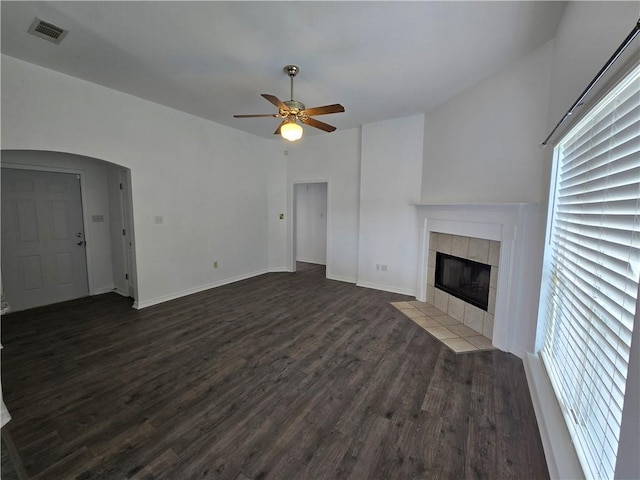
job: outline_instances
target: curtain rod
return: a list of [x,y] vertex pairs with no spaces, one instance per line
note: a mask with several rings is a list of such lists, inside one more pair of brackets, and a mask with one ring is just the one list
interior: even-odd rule
[[613,64],[633,41],[640,31],[640,18],[635,26],[626,38],[597,74],[578,98],[564,115],[544,141],[540,145],[545,146],[555,132],[568,117],[573,114],[575,108],[582,105],[583,101],[595,85],[604,75]]

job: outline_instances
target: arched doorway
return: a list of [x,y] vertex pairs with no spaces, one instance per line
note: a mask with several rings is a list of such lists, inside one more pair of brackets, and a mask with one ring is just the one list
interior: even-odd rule
[[[130,171],[125,167],[93,158],[59,152],[6,150],[2,154],[2,172],[19,172],[22,179],[51,178],[78,179],[82,232],[76,224],[65,234],[65,222],[69,221],[62,209],[62,204],[43,200],[39,202],[40,217],[39,236],[44,237],[43,228],[49,228],[49,237],[73,235],[74,246],[85,250],[86,265],[84,275],[86,279],[85,293],[72,289],[70,294],[51,293],[51,282],[71,280],[69,267],[71,254],[63,255],[46,248],[27,259],[9,266],[8,255],[15,259],[15,252],[6,252],[5,234],[16,238],[20,232],[16,231],[24,220],[29,223],[28,212],[34,212],[37,202],[28,207],[23,203],[25,219],[17,219],[16,206],[11,207],[6,203],[11,201],[3,190],[3,240],[2,244],[3,264],[2,278],[6,299],[13,311],[89,295],[95,295],[114,291],[122,295],[136,297],[135,249],[130,190]],[[26,287],[32,289],[27,304],[15,292]],[[42,270],[42,277],[38,280],[38,263],[48,265],[48,269]],[[39,281],[43,288],[48,281],[50,290],[38,292]],[[47,254],[49,258],[36,259],[40,254]],[[13,219],[4,219],[5,213],[12,215]],[[41,188],[47,189],[46,182],[41,181]],[[57,207],[52,214],[52,205]]]

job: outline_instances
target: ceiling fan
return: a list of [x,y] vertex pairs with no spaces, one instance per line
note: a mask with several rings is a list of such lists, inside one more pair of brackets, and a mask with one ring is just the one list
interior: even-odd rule
[[312,118],[312,116],[344,112],[345,110],[343,106],[339,104],[335,104],[318,107],[306,108],[304,104],[293,99],[293,90],[294,78],[299,72],[299,67],[295,65],[286,65],[283,70],[290,76],[291,90],[291,100],[283,102],[273,95],[267,94],[262,94],[263,97],[278,108],[278,113],[274,114],[258,114],[234,115],[235,118],[247,118],[266,117],[279,118],[283,119],[274,134],[280,134],[284,138],[290,141],[294,141],[302,137],[302,128],[297,122],[297,120],[305,124],[322,130],[328,132],[333,132],[336,127]]

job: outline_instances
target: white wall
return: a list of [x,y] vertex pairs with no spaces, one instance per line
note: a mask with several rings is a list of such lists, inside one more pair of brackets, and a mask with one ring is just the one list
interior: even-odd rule
[[[359,195],[360,161],[360,128],[343,131],[337,131],[329,134],[304,137],[302,141],[294,143],[282,143],[282,149],[288,151],[287,160],[287,210],[292,213],[293,187],[295,183],[328,182],[327,211],[327,278],[355,283],[357,278]],[[288,260],[287,269],[293,269],[292,256],[293,223],[290,214],[287,229],[287,237],[273,242],[281,244],[286,253]],[[270,222],[277,221],[271,218]]]
[[547,179],[544,162],[545,152],[539,145],[546,135],[546,124],[553,43],[548,42],[500,72],[478,84],[437,108],[427,113],[425,123],[422,199],[424,203],[535,203],[544,200]]
[[[629,2],[569,2],[559,25],[554,42],[554,51],[547,117],[547,133],[552,129],[582,92],[591,80],[630,32],[638,20],[640,13],[637,1]],[[637,332],[640,328],[640,312],[636,311],[632,350],[629,367],[629,384],[623,412],[623,426],[619,448],[616,478],[640,478],[640,463],[637,458],[640,447],[639,426],[640,406],[637,397],[640,360]],[[561,477],[578,476],[563,456],[553,455],[564,447],[553,444],[553,440],[560,436],[554,430],[557,426],[552,408],[557,404],[550,393],[534,403],[543,438],[550,439],[544,446],[552,476]],[[552,146],[544,151],[546,165],[552,165]],[[610,78],[624,66],[618,62],[611,71]],[[640,40],[636,39],[631,51],[637,54],[639,50]],[[536,364],[532,361],[530,378],[536,378]],[[537,387],[534,381],[531,387],[535,394]],[[549,184],[548,172],[545,184]],[[596,91],[604,86],[599,84]]]
[[[122,165],[131,169],[135,235],[137,242],[138,306],[145,306],[267,271],[268,250],[266,162],[263,148],[268,141],[162,106],[2,55],[2,149],[45,150],[80,154]],[[219,268],[213,269],[213,261],[218,261]],[[162,223],[156,223],[156,217],[162,217]]]
[[327,183],[322,183],[295,184],[295,227],[296,261],[326,265],[327,217]]
[[362,129],[362,147],[360,189],[360,226],[358,276],[358,285],[406,294],[415,295],[416,275],[418,264],[418,240],[419,236],[415,204],[419,202],[422,167],[424,116],[419,115],[364,125]]
[[268,197],[268,269],[273,272],[280,271],[288,271],[287,242],[287,227],[289,220],[289,216],[287,204],[287,162],[282,145],[278,142],[273,142],[274,153],[268,161],[267,183]]
[[[614,52],[636,24],[640,16],[640,7],[637,1],[629,1],[623,2],[613,1],[573,2],[568,3],[556,33],[550,94],[548,108],[547,128],[548,134],[587,86],[588,84]],[[623,66],[623,62],[629,59],[631,55],[625,54],[611,69],[605,78],[594,88],[594,93]],[[640,50],[640,41],[637,37],[634,43],[627,51],[637,55]],[[570,118],[564,126],[559,129],[559,133],[572,122]],[[578,118],[581,110],[577,109],[574,117]],[[547,158],[551,159],[551,152],[547,152]]]
[[[89,287],[90,294],[98,294],[110,291],[114,288],[112,264],[111,234],[110,229],[111,208],[109,198],[107,172],[108,164],[95,159],[74,155],[63,154],[55,152],[31,151],[18,151],[4,150],[1,155],[2,167],[18,166],[17,167],[49,171],[66,171],[80,174],[83,202],[83,212],[87,245],[86,250]],[[92,215],[103,215],[104,222],[92,222]],[[7,126],[7,122],[3,122],[3,131]]]

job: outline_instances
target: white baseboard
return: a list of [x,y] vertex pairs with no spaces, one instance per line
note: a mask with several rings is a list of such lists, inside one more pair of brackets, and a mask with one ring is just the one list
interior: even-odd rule
[[271,273],[286,272],[290,272],[290,270],[286,267],[268,267],[268,272]]
[[524,361],[528,354],[529,356],[530,354],[519,347],[514,347],[512,346],[509,352],[513,354]]
[[326,266],[326,261],[317,260],[311,259],[297,259],[296,261],[298,262],[314,264],[318,265],[322,265]]
[[328,279],[338,281],[355,284],[358,280],[354,277],[348,277],[331,274],[332,273],[327,272],[326,277]]
[[585,478],[562,413],[550,381],[539,357],[528,352],[523,359],[526,376],[537,420],[549,472],[551,479],[578,479]]
[[112,291],[124,297],[130,297],[129,292],[118,287],[117,287]]
[[90,296],[102,295],[103,294],[112,292],[115,290],[114,287],[102,287],[104,288],[94,289],[90,294]]
[[262,269],[260,270],[215,282],[195,287],[178,292],[162,296],[147,300],[141,302],[137,300],[133,303],[133,308],[140,309],[146,308],[155,305],[186,296],[207,290],[243,280],[267,273],[268,273],[268,269]]
[[407,295],[415,297],[415,289],[407,289],[399,288],[392,286],[371,283],[369,282],[361,282],[359,281],[355,284],[360,287],[368,288],[390,292],[395,293]]

